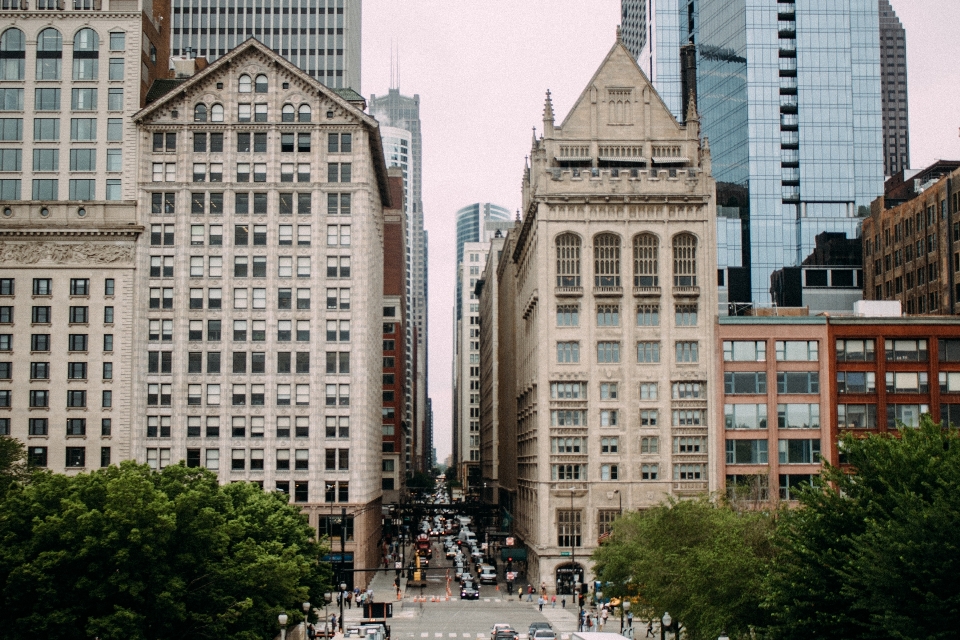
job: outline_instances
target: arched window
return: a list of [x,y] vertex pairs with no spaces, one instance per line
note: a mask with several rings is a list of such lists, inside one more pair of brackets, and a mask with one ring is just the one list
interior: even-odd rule
[[679,234],[673,238],[673,256],[674,286],[697,286],[697,260],[696,256],[697,246],[696,238],[690,234]]
[[246,74],[242,74],[239,78],[239,93],[250,93],[252,90],[252,84],[251,77]]
[[617,235],[608,233],[597,235],[594,240],[595,286],[600,287],[621,287],[620,268],[620,260],[621,246],[620,239]]
[[21,30],[14,28],[9,28],[0,35],[0,80],[24,80],[25,68],[25,39],[24,34]]
[[557,258],[557,287],[581,287],[580,271],[581,239],[577,236],[569,233],[558,236],[556,240]]
[[200,103],[200,104],[195,105],[194,114],[194,122],[207,122],[207,108],[205,104]]
[[73,63],[73,80],[96,80],[98,76],[99,38],[96,32],[88,27],[77,32],[74,38]]
[[311,107],[307,104],[300,105],[298,114],[299,116],[298,118],[300,122],[311,122]]
[[214,104],[211,108],[211,122],[224,122],[224,109],[223,105],[219,104]]
[[644,234],[636,235],[633,242],[634,276],[634,287],[659,287],[658,275],[659,241],[657,237],[652,234]]
[[295,122],[295,107],[291,104],[284,104],[282,108],[281,117],[281,122]]
[[267,76],[263,74],[256,75],[255,84],[255,93],[268,93],[268,81]]
[[46,28],[38,34],[37,43],[36,80],[60,80],[62,71],[62,37],[59,31],[53,28]]

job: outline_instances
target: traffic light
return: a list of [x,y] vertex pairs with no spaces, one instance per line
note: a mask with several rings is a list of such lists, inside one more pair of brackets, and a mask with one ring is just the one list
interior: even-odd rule
[[578,603],[579,607],[583,608],[585,603],[584,596],[581,592],[578,597]]

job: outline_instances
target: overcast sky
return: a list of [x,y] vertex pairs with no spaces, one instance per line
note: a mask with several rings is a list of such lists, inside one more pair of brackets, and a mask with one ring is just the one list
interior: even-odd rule
[[[614,42],[621,0],[364,0],[363,7],[362,89],[365,96],[385,94],[391,84],[391,50],[399,49],[399,90],[406,95],[420,94],[423,141],[423,194],[425,225],[429,234],[429,395],[433,398],[435,443],[440,463],[450,453],[452,432],[453,308],[455,285],[455,213],[461,206],[485,200],[516,210],[520,207],[522,169],[530,148],[532,128],[541,126],[544,93],[551,89],[557,122],[562,120]],[[907,31],[911,164],[918,169],[938,159],[960,159],[960,40],[955,36],[960,24],[960,3],[956,0],[890,0]]]

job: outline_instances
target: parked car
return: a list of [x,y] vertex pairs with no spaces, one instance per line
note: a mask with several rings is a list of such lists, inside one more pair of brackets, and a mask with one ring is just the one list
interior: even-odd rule
[[532,637],[531,636],[532,640],[557,640],[557,634],[551,629],[538,629]]

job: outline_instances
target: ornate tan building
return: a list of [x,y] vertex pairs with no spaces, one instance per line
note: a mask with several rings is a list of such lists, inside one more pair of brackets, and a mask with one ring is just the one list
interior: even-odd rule
[[269,490],[284,491],[309,514],[311,523],[332,537],[335,570],[339,564],[341,532],[345,535],[345,568],[365,569],[378,563],[381,510],[381,444],[384,212],[391,200],[377,122],[363,111],[363,99],[353,92],[343,98],[254,39],[247,41],[139,112],[139,217],[147,232],[138,253],[139,298],[135,304],[136,368],[139,373],[133,393],[135,458],[158,467],[179,462],[215,470],[223,481],[254,481]]
[[78,2],[23,0],[0,5],[0,433],[23,440],[32,464],[65,474],[98,468],[133,456],[130,441],[131,395],[134,385],[134,325],[135,247],[141,232],[136,211],[136,128],[132,120],[155,77],[166,73],[169,3],[144,0],[105,0]]
[[[708,491],[707,427],[713,413],[707,386],[713,382],[716,308],[715,190],[707,142],[701,142],[695,109],[689,113],[686,126],[679,126],[622,43],[617,41],[561,125],[555,125],[549,93],[545,105],[542,137],[535,137],[523,184],[523,223],[518,232],[511,230],[503,260],[513,264],[499,273],[514,280],[498,289],[516,294],[512,327],[501,322],[499,330],[514,332],[515,356],[500,361],[501,376],[515,379],[516,412],[499,420],[500,437],[517,441],[517,486],[514,500],[515,530],[528,551],[528,575],[566,593],[590,575],[588,556],[621,511],[654,505],[668,496],[688,496]],[[509,363],[514,371],[501,373]]]

